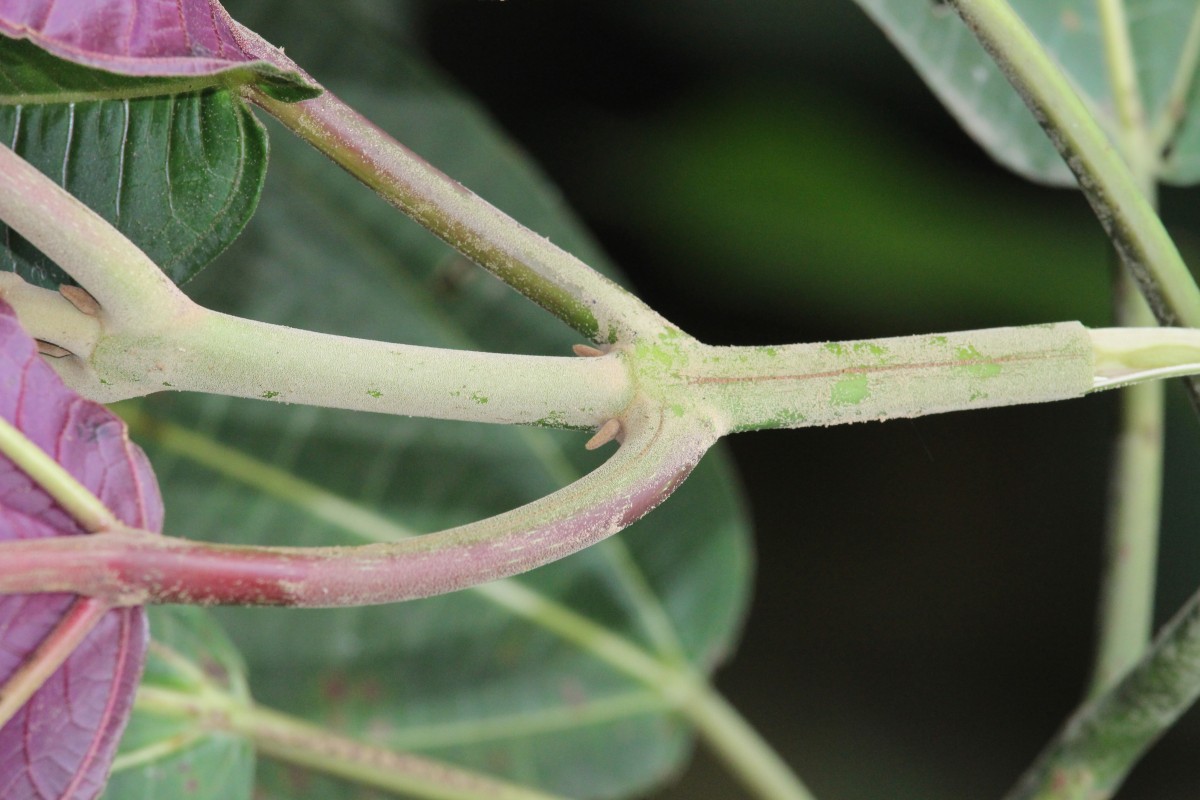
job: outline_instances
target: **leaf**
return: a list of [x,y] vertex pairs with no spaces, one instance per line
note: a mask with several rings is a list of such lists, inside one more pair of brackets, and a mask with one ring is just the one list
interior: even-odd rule
[[[61,184],[132,239],[179,284],[191,278],[238,235],[254,211],[266,170],[266,135],[233,89],[250,82],[283,99],[299,101],[318,92],[303,78],[248,57],[237,46],[231,21],[217,3],[195,1],[179,4],[153,2],[61,3],[0,1],[0,35],[0,56],[0,140]],[[52,288],[69,280],[54,264],[0,223],[5,248],[0,253],[0,269],[14,270],[31,282]]]
[[[1028,178],[1058,185],[1074,186],[1074,179],[1025,106],[987,54],[947,5],[926,0],[858,0],[910,61],[960,123],[995,160]],[[1188,37],[1200,33],[1200,7],[1189,0],[1127,0],[1124,4],[1146,122],[1146,153],[1161,181],[1183,184],[1200,180],[1200,95],[1194,85],[1197,55],[1188,48]],[[1121,140],[1097,4],[1089,0],[1010,0],[1014,9],[1064,70],[1114,142]],[[1172,87],[1183,87],[1176,98],[1172,97]]]
[[[168,4],[157,0],[108,0],[100,4],[90,0],[0,0],[0,34],[12,39],[25,40],[64,61],[121,76],[162,77],[202,76],[216,79],[208,85],[257,84],[277,98],[292,101],[314,96],[315,91],[301,75],[282,71],[245,54],[239,44],[236,25],[219,3],[212,0],[182,0]],[[136,83],[76,69],[22,52],[26,70],[11,72],[6,77],[31,78],[43,91],[56,86],[60,92],[74,90],[80,83],[89,88],[114,86],[142,90]],[[26,80],[15,80],[16,87],[30,86]],[[60,80],[56,83],[45,79],[50,76]]]
[[[249,663],[255,699],[382,745],[419,752],[570,796],[611,797],[639,792],[679,768],[690,734],[664,695],[482,592],[467,592],[389,607],[322,611],[222,610],[220,616]],[[217,398],[159,395],[141,402],[137,429],[156,460],[178,531],[220,540],[301,545],[350,543],[445,527],[503,511],[552,491],[598,463],[580,434],[392,418]],[[278,140],[270,183],[256,222],[223,260],[224,273],[193,285],[198,301],[231,313],[334,332],[422,344],[566,355],[576,336],[497,281],[472,266],[295,141]],[[707,673],[728,653],[744,604],[749,560],[745,521],[726,463],[718,453],[701,464],[672,500],[615,540],[521,578],[542,602],[600,625],[665,665],[681,658]],[[353,12],[340,7],[335,26],[263,3],[259,13],[314,30],[335,29],[359,43],[350,59],[377,60],[381,84],[344,91],[351,102],[457,179],[593,264],[605,265],[551,189],[475,111],[386,47],[382,23],[345,32]],[[359,797],[352,786],[263,763],[260,790],[271,797]],[[306,48],[330,50],[329,41],[296,41],[264,31],[304,62]]]
[[[135,707],[121,744],[105,797],[117,800],[140,797],[197,800],[249,800],[252,796],[255,758],[252,744],[243,737],[220,731],[198,729],[193,720]],[[216,690],[249,702],[242,659],[210,613],[195,607],[150,607],[149,616],[154,635],[148,651],[142,686],[191,697],[200,705],[206,692]]]
[[[176,282],[185,282],[235,239],[255,210],[266,167],[267,144],[264,131],[240,99],[226,90],[173,97],[30,106],[0,106],[0,140],[104,217],[138,245]],[[0,239],[8,245],[0,253],[0,269],[14,271],[32,283],[53,288],[69,280],[61,270],[29,244],[0,223]]]
[[[146,647],[146,621],[141,608],[110,610],[65,662],[0,731],[0,797],[93,798],[103,786],[119,735],[127,720]],[[34,343],[19,327],[10,307],[0,302],[0,414],[65,467],[125,523],[153,530],[161,529],[162,508],[154,478],[142,452],[128,441],[124,425],[101,405],[80,398],[65,387],[37,353]],[[85,534],[81,527],[37,484],[6,457],[0,459],[0,538],[9,540]],[[9,678],[76,602],[70,595],[0,596],[0,685]]]

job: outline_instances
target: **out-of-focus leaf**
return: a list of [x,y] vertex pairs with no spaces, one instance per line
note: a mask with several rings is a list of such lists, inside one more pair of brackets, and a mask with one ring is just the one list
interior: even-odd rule
[[[962,125],[996,160],[1028,178],[1058,185],[1074,185],[1074,179],[1043,132],[987,54],[947,5],[926,0],[857,0],[912,63]],[[1187,55],[1186,40],[1200,24],[1200,6],[1190,0],[1128,0],[1124,3],[1139,86],[1150,132],[1169,132],[1162,142],[1148,136],[1149,158],[1160,181],[1186,184],[1200,179],[1200,94],[1190,83],[1198,65]],[[1097,4],[1091,0],[1011,0],[1012,6],[1064,70],[1113,140],[1119,142],[1116,110]],[[1171,88],[1181,80],[1190,87],[1177,108],[1171,101]]]
[[[143,661],[146,644],[146,622],[142,609],[129,608],[110,611],[63,664],[0,731],[0,796],[16,798],[53,797],[92,798],[102,789],[120,734],[126,723]],[[124,424],[103,407],[70,392],[37,353],[34,343],[19,327],[10,308],[0,302],[0,414],[66,468],[127,524],[152,530],[161,529],[162,509],[154,477],[142,452],[128,441]],[[77,524],[43,489],[5,457],[0,457],[0,539],[12,540],[85,534]],[[72,596],[39,594],[0,596],[0,684],[18,668],[76,601]]]
[[[255,756],[251,742],[238,735],[198,728],[192,718],[167,715],[135,707],[129,725],[124,734],[105,795],[110,800],[162,799],[201,800],[248,800],[252,797]],[[248,704],[249,700],[241,658],[211,615],[196,607],[152,607],[148,613],[154,636],[148,650],[142,686],[196,697],[201,704],[205,692],[215,690]]]
[[[255,699],[387,746],[411,750],[577,797],[614,797],[639,791],[679,767],[690,737],[663,697],[591,654],[472,591],[390,607],[321,611],[226,610],[220,614],[248,661]],[[168,428],[144,426],[175,517],[191,533],[233,541],[308,544],[348,543],[438,529],[505,510],[548,493],[596,464],[579,434],[384,417],[223,399],[162,395],[141,402],[142,413],[198,433],[202,444],[167,440]],[[235,280],[202,280],[194,286],[199,301],[234,313],[346,334],[422,344],[517,352],[566,354],[577,339],[550,317],[471,265],[303,147],[280,141],[260,216],[223,263]],[[745,521],[727,467],[718,452],[704,461],[674,498],[619,538],[522,578],[523,584],[663,659],[679,657],[708,672],[728,651],[744,606],[748,563]],[[387,40],[359,31],[358,58],[380,60],[381,85],[347,90],[348,99],[452,176],[594,264],[605,264],[551,190],[477,112],[386,50]],[[271,797],[359,797],[352,787],[292,770],[261,764],[261,790]],[[211,450],[214,443],[269,463],[283,475]],[[291,480],[308,481],[351,502],[356,510],[337,512],[320,490]],[[304,62],[305,45],[264,31]],[[341,8],[328,28],[341,36],[352,13]],[[294,24],[325,29],[296,10]],[[329,50],[330,44],[316,39],[308,47]]]

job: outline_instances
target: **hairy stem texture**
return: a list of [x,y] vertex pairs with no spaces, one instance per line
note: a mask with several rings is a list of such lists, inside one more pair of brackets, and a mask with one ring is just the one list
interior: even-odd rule
[[[286,104],[250,87],[247,91],[250,99],[397,208],[482,267],[595,342],[611,344],[663,329],[668,323],[637,298],[545,238],[528,229],[420,158],[328,91],[309,101]],[[301,68],[249,29],[240,28],[241,46],[249,53],[282,68],[304,74]]]

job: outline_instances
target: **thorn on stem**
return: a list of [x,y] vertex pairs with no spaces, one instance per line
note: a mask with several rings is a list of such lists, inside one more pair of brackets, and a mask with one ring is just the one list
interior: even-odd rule
[[605,355],[605,351],[586,344],[573,344],[572,350],[576,356],[585,357],[597,357]]
[[81,287],[68,284],[60,284],[59,289],[60,294],[70,302],[77,310],[86,315],[95,317],[99,314],[101,307],[94,297]]
[[54,344],[40,340],[36,340],[37,349],[40,354],[55,358],[60,358],[72,355],[71,351]]
[[607,420],[588,441],[585,445],[586,450],[594,450],[602,446],[615,439],[621,430],[620,422],[616,418]]

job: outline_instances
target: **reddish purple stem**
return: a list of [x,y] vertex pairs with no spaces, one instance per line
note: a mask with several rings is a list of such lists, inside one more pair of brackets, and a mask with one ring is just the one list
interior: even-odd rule
[[327,607],[377,604],[426,597],[521,573],[578,551],[628,526],[663,501],[687,476],[714,439],[709,432],[693,429],[670,432],[660,421],[646,421],[652,429],[632,437],[610,461],[576,483],[524,507],[471,525],[405,540],[352,547],[282,548],[218,545],[146,534],[136,530],[0,544],[0,593],[69,592],[100,597],[113,604],[170,603]]

